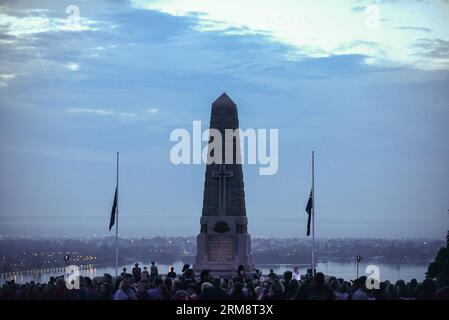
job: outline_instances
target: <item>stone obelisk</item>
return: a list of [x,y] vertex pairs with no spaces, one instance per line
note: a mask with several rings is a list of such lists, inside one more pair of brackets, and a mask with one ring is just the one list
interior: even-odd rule
[[[197,272],[207,269],[216,274],[228,274],[235,273],[241,264],[247,272],[253,270],[250,252],[250,237],[247,231],[247,223],[242,165],[236,161],[236,151],[240,149],[240,140],[238,135],[225,145],[225,129],[238,129],[239,125],[237,107],[227,94],[223,93],[212,105],[210,124],[210,128],[220,131],[222,138],[222,163],[209,162],[206,166],[202,215],[200,222],[201,230],[197,238],[197,253],[194,268]],[[225,163],[226,154],[231,149],[233,153],[233,163]]]

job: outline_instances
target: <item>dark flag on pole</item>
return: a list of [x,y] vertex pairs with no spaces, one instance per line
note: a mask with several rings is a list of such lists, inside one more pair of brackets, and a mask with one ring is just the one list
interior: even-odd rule
[[311,217],[313,205],[313,201],[312,192],[311,190],[307,205],[305,210],[308,214],[307,231],[307,236],[311,235],[310,234]]
[[114,200],[111,213],[109,229],[110,231],[113,226],[115,222],[115,219],[117,207],[117,201],[118,191],[116,186]]

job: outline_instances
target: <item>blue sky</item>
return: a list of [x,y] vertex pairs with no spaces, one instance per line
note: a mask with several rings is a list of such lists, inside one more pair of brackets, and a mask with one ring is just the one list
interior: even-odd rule
[[[449,1],[268,1],[262,5],[254,1],[174,1],[3,1],[0,7],[0,235],[106,235],[115,181],[115,151],[121,151],[120,225],[123,235],[195,235],[199,230],[205,165],[175,166],[170,163],[170,132],[177,128],[191,128],[193,120],[201,120],[206,128],[210,115],[210,105],[224,90],[238,104],[241,128],[279,128],[279,170],[275,176],[258,176],[258,166],[244,166],[246,199],[250,234],[258,236],[305,236],[306,214],[304,210],[310,187],[310,152],[316,150],[316,219],[317,237],[443,237],[449,225],[449,143],[449,16]],[[78,25],[67,24],[67,5],[78,5],[80,16]]]

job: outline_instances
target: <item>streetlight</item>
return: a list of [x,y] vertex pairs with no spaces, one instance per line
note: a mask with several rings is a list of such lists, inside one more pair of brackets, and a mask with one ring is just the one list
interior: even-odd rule
[[362,259],[363,258],[359,255],[356,256],[357,268],[357,277],[356,277],[358,280],[359,276],[359,264]]

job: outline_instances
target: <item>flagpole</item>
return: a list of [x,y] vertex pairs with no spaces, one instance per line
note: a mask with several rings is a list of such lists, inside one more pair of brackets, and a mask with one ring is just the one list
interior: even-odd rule
[[115,215],[116,213],[116,227],[115,246],[115,276],[117,279],[118,273],[118,223],[119,203],[119,198],[118,194],[119,190],[119,152],[117,152],[116,174],[116,181],[117,195],[116,210]]
[[315,194],[314,189],[314,151],[312,151],[312,274],[315,275],[315,259],[314,255],[315,251],[314,249],[315,235],[315,225],[314,221],[315,207],[315,202],[314,198]]

